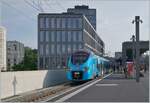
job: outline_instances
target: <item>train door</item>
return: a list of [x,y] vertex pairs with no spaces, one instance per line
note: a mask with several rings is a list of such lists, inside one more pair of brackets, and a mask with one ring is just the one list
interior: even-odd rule
[[95,62],[96,64],[95,59],[94,57],[93,62],[92,66],[93,65],[92,69],[92,73],[94,78],[96,77],[96,69]]
[[91,73],[92,78],[93,80],[96,76],[96,59],[94,58],[93,57],[92,62],[91,66],[92,64]]
[[98,58],[96,62],[97,64],[96,63],[97,69],[97,76],[99,76],[100,70],[100,65],[98,60]]

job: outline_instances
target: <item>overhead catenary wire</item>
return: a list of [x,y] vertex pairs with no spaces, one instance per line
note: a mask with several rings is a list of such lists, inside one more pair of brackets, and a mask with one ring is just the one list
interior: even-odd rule
[[14,8],[11,10],[14,10],[23,16],[27,19],[29,20],[29,19],[33,21],[37,21],[35,19],[31,18],[31,17],[26,15],[24,12],[19,9],[18,9],[5,1],[1,0],[2,3],[11,8]]
[[38,6],[43,13],[44,11],[44,9],[42,7],[42,2],[39,0],[38,1]]
[[24,0],[25,2],[26,3],[31,7],[40,12],[43,12],[44,11],[41,7],[38,0],[38,4],[36,4],[33,0],[32,3],[27,0]]

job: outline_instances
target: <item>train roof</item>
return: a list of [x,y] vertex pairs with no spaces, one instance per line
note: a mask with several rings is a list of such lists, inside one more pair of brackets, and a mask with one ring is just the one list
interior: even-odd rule
[[91,51],[83,49],[80,49],[76,51],[73,53],[83,51],[84,52],[91,53]]
[[82,52],[86,52],[90,54],[91,54],[96,57],[99,58],[98,61],[102,61],[109,62],[109,60],[103,57],[101,57],[97,55],[93,54],[95,53],[91,51],[86,49],[80,49],[74,52],[74,53],[82,51],[80,52],[84,51]]

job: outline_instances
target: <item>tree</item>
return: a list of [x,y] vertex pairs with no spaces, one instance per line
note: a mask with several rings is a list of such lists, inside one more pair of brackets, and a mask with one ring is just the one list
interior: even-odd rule
[[35,49],[32,50],[31,48],[27,47],[25,47],[25,53],[24,60],[22,62],[18,64],[13,66],[13,70],[15,71],[19,71],[32,70],[37,70],[37,50]]

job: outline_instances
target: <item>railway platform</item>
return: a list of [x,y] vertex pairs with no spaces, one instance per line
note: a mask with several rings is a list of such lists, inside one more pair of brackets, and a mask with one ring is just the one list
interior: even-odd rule
[[73,102],[149,102],[149,72],[146,72],[143,77],[140,78],[140,82],[138,84],[135,79],[126,79],[123,74],[113,74],[98,82],[86,89],[77,94],[70,96],[69,95],[65,97],[58,100],[58,101]]

